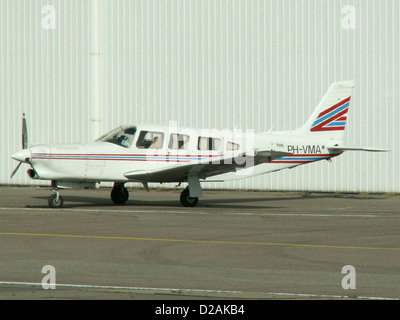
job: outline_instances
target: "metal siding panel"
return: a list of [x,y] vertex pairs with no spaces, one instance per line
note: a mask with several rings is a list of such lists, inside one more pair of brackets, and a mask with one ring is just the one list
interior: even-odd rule
[[[180,125],[196,127],[253,129],[258,131],[294,129],[306,121],[332,81],[355,78],[356,82],[345,140],[350,145],[368,145],[386,147],[392,150],[389,154],[346,153],[331,163],[323,162],[233,183],[218,184],[214,187],[254,189],[376,192],[399,192],[399,107],[399,2],[395,0],[348,1],[340,0],[331,1],[195,0],[148,0],[124,1],[98,0],[100,19],[99,109],[101,113],[100,131],[104,132],[120,124],[145,122],[167,124],[171,119]],[[1,155],[1,183],[33,184],[20,172],[12,181],[8,177],[16,163],[8,156],[20,147],[21,115],[24,110],[27,114],[31,142],[74,142],[94,140],[91,91],[94,85],[91,78],[90,31],[91,18],[89,2],[78,1],[6,0],[0,2],[0,51]],[[45,4],[55,5],[57,12],[57,28],[53,31],[41,30],[41,9]],[[342,7],[349,4],[356,8],[356,30],[341,29]]]
[[[1,106],[2,113],[1,124],[4,131],[1,140],[1,183],[26,184],[49,184],[40,182],[33,182],[20,172],[11,182],[9,176],[16,162],[10,159],[9,155],[21,148],[21,121],[22,113],[26,112],[28,118],[29,144],[45,142],[55,143],[62,142],[75,142],[87,139],[87,135],[84,131],[87,123],[87,116],[85,110],[87,103],[83,100],[84,94],[88,92],[87,81],[85,74],[84,59],[87,55],[87,50],[81,44],[85,43],[84,35],[87,28],[87,21],[80,18],[86,10],[85,6],[78,1],[33,1],[9,0],[1,2],[1,49],[1,68],[2,72],[1,95],[4,99]],[[56,29],[47,31],[42,29],[41,23],[43,16],[41,12],[44,5],[53,5],[56,9]]]

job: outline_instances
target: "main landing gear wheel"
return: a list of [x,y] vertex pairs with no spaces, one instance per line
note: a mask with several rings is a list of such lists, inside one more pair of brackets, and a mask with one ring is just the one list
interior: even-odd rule
[[122,185],[115,185],[111,192],[111,200],[115,203],[113,204],[121,205],[125,203],[129,198],[129,193],[127,189]]
[[63,205],[63,197],[57,193],[51,195],[48,200],[49,206],[52,208],[61,208]]
[[185,207],[195,207],[198,203],[198,197],[190,197],[189,190],[190,189],[186,189],[181,192],[180,200],[181,204]]

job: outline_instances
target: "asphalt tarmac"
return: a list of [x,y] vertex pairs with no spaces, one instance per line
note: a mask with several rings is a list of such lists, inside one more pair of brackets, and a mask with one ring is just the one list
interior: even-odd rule
[[[130,189],[130,200],[123,206],[114,206],[109,198],[110,189],[63,191],[64,209],[48,209],[47,198],[51,193],[50,188],[0,187],[0,299],[254,299],[400,299],[400,195],[390,195],[276,192],[205,191],[196,208],[183,208],[179,201],[180,190],[152,190]],[[41,284],[50,285],[55,281],[55,289],[45,289]],[[53,269],[42,269],[46,265]]]

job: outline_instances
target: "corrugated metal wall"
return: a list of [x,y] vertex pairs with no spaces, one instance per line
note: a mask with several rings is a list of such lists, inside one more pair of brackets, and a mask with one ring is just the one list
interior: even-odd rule
[[[20,148],[21,114],[27,112],[30,143],[86,142],[95,139],[96,135],[122,124],[150,123],[165,124],[172,120],[183,126],[225,129],[239,128],[260,131],[293,129],[305,122],[331,83],[340,80],[355,79],[356,85],[352,102],[346,140],[349,145],[382,147],[392,149],[389,154],[347,153],[329,163],[323,162],[233,183],[218,184],[218,187],[257,189],[392,192],[400,192],[399,151],[399,90],[400,1],[396,0],[245,0],[101,0],[93,1],[71,0],[1,0],[0,5],[0,174],[0,184],[33,184],[21,171],[12,181],[8,178],[16,163],[8,156]],[[41,24],[47,17],[46,4],[54,7],[56,15],[55,29],[45,30]]]

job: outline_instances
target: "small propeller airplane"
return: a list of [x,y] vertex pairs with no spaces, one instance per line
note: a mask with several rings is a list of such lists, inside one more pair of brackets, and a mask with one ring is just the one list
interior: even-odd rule
[[354,81],[344,81],[333,83],[307,122],[298,129],[291,131],[268,132],[237,137],[233,134],[224,134],[215,130],[197,130],[172,126],[132,125],[119,127],[104,135],[91,143],[83,144],[35,145],[28,148],[28,140],[26,118],[24,113],[22,124],[22,149],[10,156],[19,163],[12,173],[11,178],[15,175],[22,163],[29,165],[28,174],[31,179],[50,180],[53,192],[48,201],[50,208],[61,208],[64,201],[58,189],[65,188],[95,188],[98,182],[114,182],[110,198],[117,205],[125,204],[129,197],[125,184],[129,182],[140,182],[148,192],[148,183],[188,183],[188,187],[181,192],[180,203],[186,207],[194,207],[203,195],[200,181],[223,181],[233,179],[240,179],[324,160],[330,160],[346,151],[370,151],[377,152],[388,151],[382,149],[347,147],[343,145],[343,140]]

